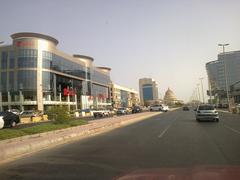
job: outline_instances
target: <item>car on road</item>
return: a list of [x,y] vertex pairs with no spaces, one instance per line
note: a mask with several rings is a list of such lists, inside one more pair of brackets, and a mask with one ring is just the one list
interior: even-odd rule
[[169,107],[165,105],[162,104],[158,105],[159,104],[150,106],[150,111],[162,111],[167,112],[169,109]]
[[142,108],[139,106],[133,106],[132,111],[132,113],[138,113],[142,111]]
[[183,111],[189,111],[189,107],[187,106],[183,106],[182,110],[183,108]]
[[199,121],[212,121],[219,122],[219,115],[214,106],[213,105],[209,105],[207,104],[205,105],[199,105],[196,111],[196,120]]
[[17,125],[19,122],[20,124],[20,120],[19,116],[11,112],[0,112],[0,129],[4,127],[13,127]]
[[124,115],[128,114],[128,109],[124,107],[120,107],[122,108],[118,108],[116,112],[117,115]]
[[161,106],[159,105],[151,105],[150,107],[150,111],[161,111]]
[[161,106],[162,106],[161,112],[162,111],[166,112],[169,111],[169,107],[166,105],[162,104]]

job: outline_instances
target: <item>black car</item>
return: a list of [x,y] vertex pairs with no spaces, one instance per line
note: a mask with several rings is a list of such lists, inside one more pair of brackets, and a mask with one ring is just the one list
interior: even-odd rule
[[13,127],[20,122],[20,120],[19,116],[11,112],[0,112],[0,118],[3,119],[4,123],[4,127]]
[[138,113],[142,111],[142,108],[139,106],[134,106],[132,109],[132,113]]
[[184,106],[183,109],[183,111],[189,111],[189,107],[188,106]]

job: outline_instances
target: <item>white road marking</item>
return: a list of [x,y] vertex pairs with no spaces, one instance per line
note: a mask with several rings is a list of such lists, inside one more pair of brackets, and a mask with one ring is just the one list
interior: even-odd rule
[[171,124],[165,129],[164,130],[158,137],[159,138],[161,138],[167,131],[171,126],[173,124]]
[[240,131],[234,129],[224,124],[223,126],[238,134],[240,134]]

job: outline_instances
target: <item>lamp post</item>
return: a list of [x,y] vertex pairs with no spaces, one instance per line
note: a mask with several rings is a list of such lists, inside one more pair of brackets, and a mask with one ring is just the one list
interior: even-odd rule
[[202,77],[200,78],[199,78],[201,82],[202,96],[203,103],[205,103],[204,93],[203,84],[202,80],[205,78]]
[[199,86],[201,84],[197,84],[197,90],[199,102],[201,103],[200,93]]
[[229,90],[228,85],[228,78],[226,70],[225,54],[225,46],[228,46],[230,44],[219,44],[217,45],[223,48],[223,56],[224,70],[225,83],[227,95],[227,100],[229,111],[230,109],[230,103],[229,92],[228,88]]

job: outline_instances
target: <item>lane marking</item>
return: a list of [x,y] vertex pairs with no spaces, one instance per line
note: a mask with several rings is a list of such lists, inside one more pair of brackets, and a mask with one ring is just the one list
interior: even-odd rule
[[238,134],[240,134],[240,131],[234,129],[226,125],[225,126],[225,122],[223,126]]
[[159,138],[161,138],[167,131],[170,127],[171,127],[172,123],[165,129],[164,130],[158,137]]

